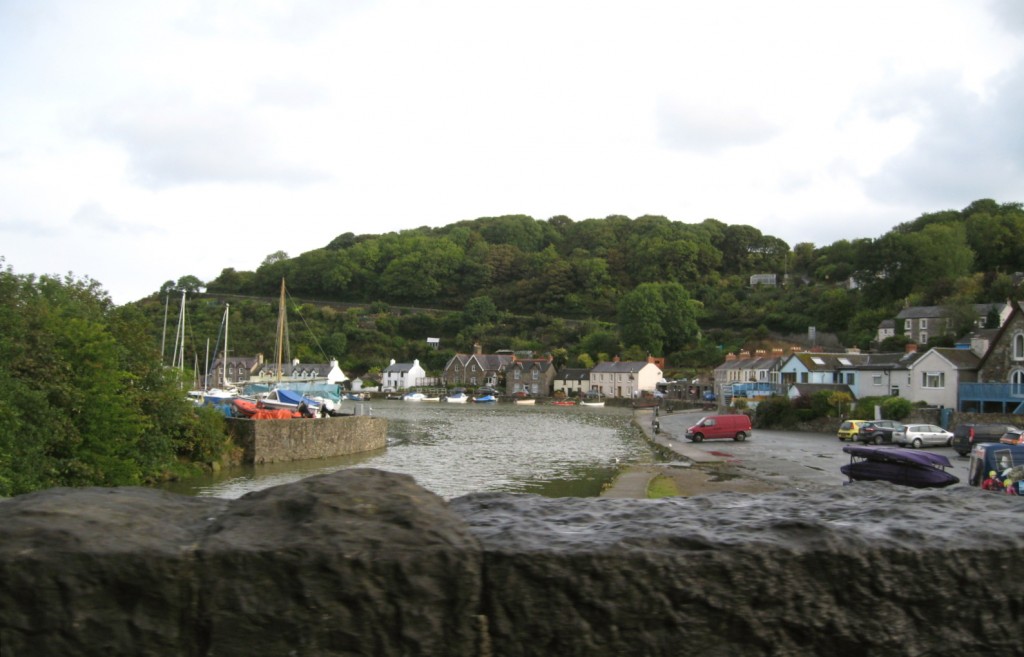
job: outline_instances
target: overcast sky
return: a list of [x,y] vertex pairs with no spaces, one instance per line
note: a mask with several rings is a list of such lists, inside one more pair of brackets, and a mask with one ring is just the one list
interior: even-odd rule
[[187,273],[211,281],[226,267],[253,271],[268,254],[282,250],[293,256],[323,246],[340,233],[375,234],[504,214],[527,214],[537,219],[656,215],[694,224],[707,218],[754,226],[791,244],[877,236],[924,213],[964,207],[978,198],[1024,203],[1024,2],[1013,0],[805,0],[515,2],[376,0],[89,0],[0,0],[0,255],[16,273],[73,274],[98,280],[118,304],[142,298]]

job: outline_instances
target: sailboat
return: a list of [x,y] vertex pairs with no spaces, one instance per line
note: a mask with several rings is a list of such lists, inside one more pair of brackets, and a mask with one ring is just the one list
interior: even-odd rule
[[337,414],[334,400],[318,395],[308,395],[289,389],[282,380],[286,356],[290,364],[290,349],[287,319],[285,278],[281,282],[275,351],[276,381],[272,389],[257,396],[257,405],[262,408],[280,410],[288,410],[308,416],[324,416]]
[[221,326],[224,340],[221,362],[221,380],[225,383],[223,388],[209,388],[210,377],[209,366],[209,343],[207,343],[207,360],[205,368],[206,373],[203,379],[203,386],[201,390],[194,390],[189,392],[189,396],[198,404],[210,403],[214,404],[219,403],[229,402],[239,396],[239,391],[228,383],[227,369],[228,357],[228,331],[230,312],[230,304],[226,304]]

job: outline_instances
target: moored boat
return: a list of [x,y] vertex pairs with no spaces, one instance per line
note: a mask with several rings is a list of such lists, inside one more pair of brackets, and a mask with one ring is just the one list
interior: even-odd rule
[[493,395],[489,394],[475,397],[472,400],[476,403],[493,403],[497,401],[497,398]]
[[466,403],[469,401],[469,397],[463,392],[457,392],[452,394],[445,397],[444,401],[448,403]]

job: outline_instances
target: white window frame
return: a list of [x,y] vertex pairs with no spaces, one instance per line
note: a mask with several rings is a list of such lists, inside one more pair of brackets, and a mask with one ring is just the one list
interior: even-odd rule
[[941,371],[924,371],[922,374],[922,388],[931,389],[940,389],[945,388],[945,372]]
[[872,377],[872,385],[877,386],[883,385],[883,378],[881,374],[873,374]]
[[1018,332],[1013,335],[1012,359],[1016,361],[1024,360],[1024,333]]

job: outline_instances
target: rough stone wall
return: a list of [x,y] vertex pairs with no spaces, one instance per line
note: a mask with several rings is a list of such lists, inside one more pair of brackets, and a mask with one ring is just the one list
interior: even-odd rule
[[1021,363],[1012,359],[1013,335],[1024,331],[1024,314],[1016,313],[1005,328],[1002,334],[1002,340],[992,344],[981,369],[978,373],[978,381],[990,383],[1008,383],[1010,372],[1014,369],[1021,367]]
[[259,464],[331,457],[380,449],[386,446],[387,419],[368,416],[346,416],[341,417],[276,420],[228,419],[229,432],[235,441],[243,450],[243,462]]
[[1015,575],[1024,556],[1020,499],[963,487],[931,491],[862,482],[823,493],[789,492],[758,496],[727,494],[657,500],[551,499],[528,495],[476,494],[445,502],[404,476],[369,470],[345,470],[229,500],[183,497],[145,489],[52,490],[0,501],[0,655],[30,655],[296,655],[593,656],[1014,655],[1024,653],[1024,596]]

